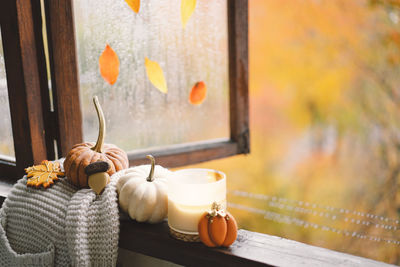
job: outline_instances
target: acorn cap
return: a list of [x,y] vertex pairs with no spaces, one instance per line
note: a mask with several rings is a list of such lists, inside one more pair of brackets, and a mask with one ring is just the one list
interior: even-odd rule
[[109,170],[110,166],[111,165],[107,162],[103,161],[98,161],[93,163],[92,163],[85,167],[85,172],[88,176],[97,173],[102,172],[106,172]]

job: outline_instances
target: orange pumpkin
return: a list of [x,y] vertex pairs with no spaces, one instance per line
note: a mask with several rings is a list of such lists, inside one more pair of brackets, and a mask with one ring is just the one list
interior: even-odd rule
[[211,247],[220,247],[218,246],[228,247],[236,240],[237,236],[237,225],[236,221],[232,215],[228,212],[223,210],[218,204],[214,202],[211,211],[204,213],[201,218],[198,225],[198,230],[200,239],[206,246]]
[[110,164],[110,168],[108,172],[110,176],[117,171],[127,168],[129,164],[127,154],[121,149],[111,144],[104,144],[105,130],[105,121],[103,112],[99,104],[97,97],[94,97],[93,101],[96,109],[99,120],[99,133],[97,141],[95,144],[90,142],[77,144],[70,150],[64,162],[64,169],[68,180],[72,183],[80,188],[88,187],[88,177],[85,171],[86,166],[97,161],[104,161]]

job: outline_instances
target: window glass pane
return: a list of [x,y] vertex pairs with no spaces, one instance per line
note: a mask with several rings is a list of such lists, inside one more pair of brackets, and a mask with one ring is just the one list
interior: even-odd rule
[[1,155],[13,157],[15,156],[14,149],[11,121],[9,105],[6,76],[4,59],[1,35],[0,36],[0,158]]
[[226,171],[229,192],[228,199],[230,210],[236,216],[241,227],[251,230],[280,236],[324,247],[392,263],[400,264],[400,145],[400,12],[396,1],[338,0],[295,0],[287,1],[265,0],[251,0],[249,9],[250,89],[251,154],[197,165]]
[[[84,134],[85,140],[95,141],[97,136],[97,118],[92,102],[93,95],[98,95],[107,120],[107,142],[114,143],[128,151],[134,149],[229,137],[228,100],[228,54],[226,1],[197,1],[197,6],[185,29],[182,28],[180,0],[166,1],[155,0],[141,1],[139,14],[134,13],[125,1],[103,0],[74,0],[74,6],[77,41]],[[111,85],[104,81],[99,72],[99,58],[107,43],[117,53],[120,63],[120,74],[115,84]],[[145,66],[145,57],[158,62],[164,73],[168,88],[168,94],[162,93],[153,86],[147,77]],[[190,104],[188,100],[190,91],[194,84],[203,80],[208,88],[207,96],[204,102],[197,106]]]

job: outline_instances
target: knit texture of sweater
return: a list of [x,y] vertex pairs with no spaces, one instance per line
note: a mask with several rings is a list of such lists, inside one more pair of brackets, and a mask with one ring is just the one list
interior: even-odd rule
[[112,179],[101,195],[97,195],[90,189],[77,189],[65,179],[61,179],[47,189],[37,189],[26,186],[26,176],[16,183],[4,202],[0,212],[0,266],[115,266],[117,261],[119,228],[119,219],[116,187],[116,179]]

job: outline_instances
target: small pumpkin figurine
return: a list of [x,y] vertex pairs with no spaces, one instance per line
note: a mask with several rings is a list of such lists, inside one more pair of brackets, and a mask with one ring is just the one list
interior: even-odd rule
[[127,168],[129,163],[128,161],[127,154],[121,149],[111,144],[104,144],[105,132],[105,120],[103,112],[98,101],[97,95],[93,99],[93,100],[99,121],[99,135],[96,143],[88,142],[74,145],[72,149],[69,152],[64,162],[64,169],[68,180],[73,184],[80,188],[84,188],[88,187],[88,176],[85,172],[85,168],[90,164],[94,162],[101,161],[107,162],[110,166],[109,170],[107,172],[110,176],[117,171]]
[[166,218],[168,209],[167,178],[171,172],[167,169],[155,164],[155,160],[153,156],[147,154],[147,158],[151,160],[151,165],[143,165],[123,170],[116,186],[119,197],[119,204],[122,211],[128,213],[131,218],[139,222],[158,223],[162,221]]
[[222,209],[220,205],[214,202],[210,211],[204,213],[201,218],[198,225],[198,230],[200,239],[206,246],[211,247],[220,247],[218,246],[228,247],[236,240],[237,236],[237,225],[236,221],[232,215],[228,212]]

